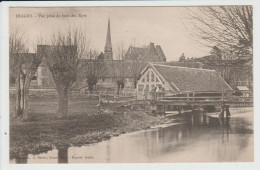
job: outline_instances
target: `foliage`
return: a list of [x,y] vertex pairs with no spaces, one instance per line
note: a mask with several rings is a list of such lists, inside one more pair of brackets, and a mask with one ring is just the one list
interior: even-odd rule
[[40,46],[40,54],[44,55],[46,59],[47,64],[53,77],[59,97],[58,102],[58,117],[63,117],[67,116],[68,108],[68,93],[76,79],[80,61],[84,55],[86,55],[88,48],[88,43],[85,34],[81,30],[77,29],[73,29],[67,28],[64,32],[60,31],[54,33],[51,39],[51,45],[47,46]]
[[198,42],[206,46],[210,47],[217,46],[222,52],[226,58],[234,57],[243,58],[252,58],[253,38],[253,11],[252,6],[220,6],[216,7],[210,6],[212,7],[199,7],[199,11],[198,8],[189,8],[188,12],[189,20],[185,23],[190,25],[192,35],[197,37]]
[[182,54],[179,58],[179,62],[182,62],[186,60],[186,58],[183,52]]
[[[39,65],[40,65],[42,61],[42,57],[35,54],[33,54],[29,53],[25,46],[25,42],[23,36],[17,28],[15,29],[10,31],[9,40],[9,49],[10,71],[10,75],[11,79],[15,79],[16,89],[16,116],[17,116],[23,120],[27,120],[29,116],[28,113],[28,101],[30,84],[32,79],[36,72]],[[40,42],[40,40],[37,41]]]

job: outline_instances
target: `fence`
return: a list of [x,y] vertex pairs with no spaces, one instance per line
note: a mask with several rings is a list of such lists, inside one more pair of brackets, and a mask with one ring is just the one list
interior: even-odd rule
[[114,91],[101,91],[97,92],[99,93],[99,100],[104,103],[126,103],[136,101],[137,99],[136,93],[133,91],[124,91],[119,93]]

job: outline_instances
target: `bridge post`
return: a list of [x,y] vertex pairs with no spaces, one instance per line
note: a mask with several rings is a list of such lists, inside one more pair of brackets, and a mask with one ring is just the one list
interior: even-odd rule
[[225,109],[223,103],[221,106],[221,113],[220,114],[221,118],[224,118],[224,113]]
[[178,116],[181,116],[181,107],[178,106]]
[[224,90],[222,88],[222,102],[224,102]]
[[164,106],[163,111],[163,115],[165,116],[166,115],[165,111],[166,113],[165,105],[162,106]]
[[207,124],[207,116],[204,110],[203,113],[203,123],[206,124]]
[[194,114],[192,110],[191,117],[191,124],[193,125],[194,120],[193,119]]
[[187,102],[189,102],[189,91],[187,94]]
[[227,105],[226,108],[226,118],[230,117],[231,115],[229,108],[231,106]]

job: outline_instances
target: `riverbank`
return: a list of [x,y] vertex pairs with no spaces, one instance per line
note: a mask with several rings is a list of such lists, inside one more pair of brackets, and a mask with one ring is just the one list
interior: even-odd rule
[[[29,113],[31,117],[29,121],[25,122],[19,122],[11,119],[10,124],[10,158],[20,158],[27,157],[28,154],[36,154],[47,151],[56,147],[65,146],[81,146],[86,144],[99,142],[121,134],[150,128],[152,126],[163,124],[167,118],[151,116],[141,111],[132,110],[128,107],[121,107],[111,104],[105,104],[100,113],[97,106],[98,100],[94,98],[92,99],[74,99],[69,101],[69,117],[62,119],[57,119],[55,114],[57,106],[57,100],[54,98],[45,98],[41,99],[35,98],[37,99],[30,99],[29,106],[30,106]],[[11,105],[10,109],[11,115],[14,111],[13,107],[14,105],[14,99],[11,99],[10,104]]]

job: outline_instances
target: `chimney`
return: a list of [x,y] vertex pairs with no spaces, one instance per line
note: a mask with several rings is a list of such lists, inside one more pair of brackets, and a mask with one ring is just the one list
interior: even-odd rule
[[150,46],[154,46],[154,42],[153,44],[151,41]]

